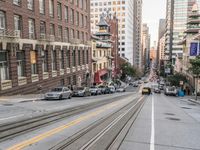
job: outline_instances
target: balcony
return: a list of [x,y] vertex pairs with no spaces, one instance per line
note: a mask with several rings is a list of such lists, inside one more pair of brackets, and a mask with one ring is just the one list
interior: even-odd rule
[[43,80],[46,79],[50,78],[49,77],[49,73],[47,72],[43,72]]
[[57,76],[57,72],[58,71],[54,70],[52,72],[52,77],[56,77]]
[[20,30],[16,30],[4,29],[0,29],[0,37],[14,38],[20,38],[21,32]]
[[12,88],[12,81],[10,80],[4,80],[2,81],[1,82],[1,90],[4,90]]
[[60,75],[64,75],[65,71],[64,69],[60,69]]
[[36,82],[39,81],[39,75],[37,74],[32,74],[31,77],[32,82]]
[[18,77],[18,84],[19,86],[27,84],[27,78],[25,77]]

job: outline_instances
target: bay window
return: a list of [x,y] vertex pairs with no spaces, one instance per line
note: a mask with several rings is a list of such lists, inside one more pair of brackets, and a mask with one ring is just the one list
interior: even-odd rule
[[9,80],[9,69],[8,60],[8,56],[7,52],[0,52],[0,77],[1,81],[4,80]]

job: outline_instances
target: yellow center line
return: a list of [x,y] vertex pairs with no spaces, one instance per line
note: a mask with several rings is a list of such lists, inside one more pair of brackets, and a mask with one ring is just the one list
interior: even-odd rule
[[36,143],[53,135],[62,131],[79,123],[85,120],[93,117],[98,115],[104,111],[118,105],[121,105],[119,104],[123,102],[116,102],[118,103],[110,104],[108,105],[103,107],[103,110],[101,107],[101,109],[96,111],[92,113],[81,117],[66,124],[61,126],[48,131],[43,133],[39,135],[24,141],[9,148],[6,150],[20,150],[32,144]]

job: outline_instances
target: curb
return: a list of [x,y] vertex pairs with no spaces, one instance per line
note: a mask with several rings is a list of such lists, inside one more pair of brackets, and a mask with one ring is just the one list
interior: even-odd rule
[[188,99],[188,101],[195,103],[200,105],[200,101],[197,101],[193,99]]

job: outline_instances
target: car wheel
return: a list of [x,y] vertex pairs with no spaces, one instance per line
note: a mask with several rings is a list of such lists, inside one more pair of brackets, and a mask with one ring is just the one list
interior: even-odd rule
[[69,94],[68,99],[71,99],[72,96],[70,95]]
[[59,100],[62,100],[63,96],[64,95],[60,95],[59,98]]

